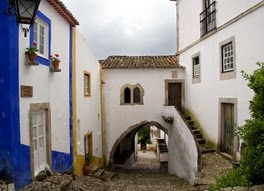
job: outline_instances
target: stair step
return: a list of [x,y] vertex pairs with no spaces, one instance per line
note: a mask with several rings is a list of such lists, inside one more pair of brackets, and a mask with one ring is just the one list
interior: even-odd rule
[[195,134],[201,134],[200,130],[196,130],[198,129],[191,131]]
[[90,175],[90,176],[94,174],[98,169],[98,167],[90,167],[88,166],[84,168],[84,174],[86,175]]
[[194,121],[192,120],[187,120],[187,123],[190,125],[194,125]]
[[198,143],[201,144],[205,144],[206,143],[205,139],[197,139]]
[[112,172],[105,171],[101,178],[103,180],[107,182],[111,180],[114,175],[114,173]]
[[201,151],[202,154],[207,153],[211,153],[217,151],[213,148],[202,148]]
[[194,125],[192,125],[190,126],[192,130],[197,130],[196,126]]
[[187,115],[183,117],[187,120],[191,120],[191,117]]
[[203,137],[203,135],[201,134],[195,134],[195,137],[198,139],[202,139]]
[[101,176],[104,172],[104,169],[98,169],[93,175],[97,177]]

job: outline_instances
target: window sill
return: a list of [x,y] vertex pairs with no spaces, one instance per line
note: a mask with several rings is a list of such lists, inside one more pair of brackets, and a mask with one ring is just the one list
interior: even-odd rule
[[59,69],[50,68],[50,71],[53,72],[61,72],[61,69],[57,68]]
[[25,63],[25,65],[32,66],[38,66],[39,64],[39,63],[35,61],[31,61],[27,60]]
[[140,105],[144,105],[144,103],[122,103],[119,105],[124,106],[131,106]]

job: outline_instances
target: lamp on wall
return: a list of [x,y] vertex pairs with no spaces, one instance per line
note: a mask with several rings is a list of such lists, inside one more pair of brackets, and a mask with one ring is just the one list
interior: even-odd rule
[[[16,17],[16,22],[22,24],[27,24],[31,26],[34,24],[36,14],[41,0],[8,0],[9,4],[8,5],[8,14],[10,14],[14,13]],[[22,30],[25,32],[25,37],[26,35],[26,33],[30,30],[28,29],[23,28]]]

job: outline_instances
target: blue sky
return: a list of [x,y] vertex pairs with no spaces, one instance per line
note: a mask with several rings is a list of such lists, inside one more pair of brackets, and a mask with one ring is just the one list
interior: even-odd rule
[[175,2],[171,2],[170,0],[103,0],[62,0],[67,7],[74,15],[80,23],[79,29],[86,39],[90,47],[98,59],[104,59],[111,55],[160,55],[175,54],[176,50],[176,11]]

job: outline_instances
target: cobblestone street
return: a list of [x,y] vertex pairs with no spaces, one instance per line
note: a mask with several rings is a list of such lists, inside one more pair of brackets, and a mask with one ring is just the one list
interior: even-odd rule
[[160,165],[158,159],[154,153],[155,152],[148,151],[144,153],[140,151],[138,155],[138,159],[135,166],[131,169],[127,170],[118,170],[116,175],[107,185],[106,190],[113,191],[143,191],[148,190],[159,191],[161,190],[172,191],[176,190],[183,191],[189,190],[187,191],[195,190],[195,188],[191,186],[185,181],[167,173],[166,171],[159,169]]
[[[138,159],[134,167],[128,170],[121,169],[117,169],[112,179],[107,182],[91,176],[82,176],[62,175],[54,173],[52,176],[48,176],[44,181],[34,181],[20,191],[52,191],[56,190],[73,191],[77,190],[82,191],[143,191],[147,190],[158,191],[162,190],[171,191],[197,191],[208,190],[210,184],[214,184],[216,175],[231,168],[231,163],[215,153],[208,153],[203,155],[203,170],[197,174],[198,186],[191,186],[184,180],[176,177],[176,176],[168,174],[165,169],[160,169],[159,162],[154,152],[138,152]],[[0,182],[0,191],[13,191],[12,185],[6,185],[2,182]]]

